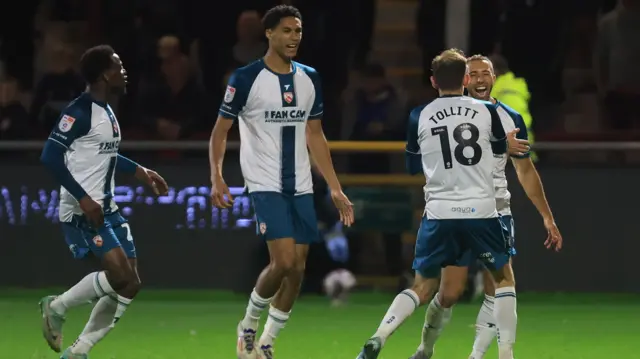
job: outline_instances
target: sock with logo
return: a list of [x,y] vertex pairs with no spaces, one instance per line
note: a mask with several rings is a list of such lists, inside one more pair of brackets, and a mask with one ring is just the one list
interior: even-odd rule
[[450,320],[452,315],[452,308],[443,308],[440,303],[439,298],[439,293],[436,294],[428,306],[425,315],[425,322],[422,331],[422,340],[418,350],[427,353],[433,353],[436,342],[443,330]]
[[116,299],[110,296],[104,296],[97,302],[92,311],[88,322],[76,341],[71,347],[71,352],[75,354],[88,354],[92,347],[96,345],[101,340],[115,327],[115,320],[114,320],[118,307],[118,303]]
[[257,331],[258,326],[260,317],[262,313],[271,302],[273,298],[269,298],[267,299],[263,298],[257,293],[255,287],[250,296],[249,302],[246,311],[245,316],[242,321],[242,327],[245,329],[251,329]]
[[290,312],[285,312],[271,306],[268,313],[268,317],[264,327],[264,329],[259,341],[261,346],[272,345],[279,333],[285,326],[290,316]]
[[381,339],[383,344],[387,339],[420,305],[420,300],[418,294],[410,288],[399,293],[395,298],[384,317],[373,337],[377,337]]
[[478,314],[476,322],[476,334],[473,346],[473,351],[469,359],[482,359],[497,335],[497,332],[494,315],[494,304],[495,298],[492,296],[485,295],[485,298]]
[[115,292],[110,285],[104,271],[92,273],[86,276],[75,285],[59,296],[51,302],[51,309],[60,315],[64,315],[68,309],[81,305],[90,303],[92,301],[107,295],[113,295]]
[[517,304],[515,288],[513,287],[496,288],[495,295],[494,314],[496,322],[499,351],[499,359],[513,359],[513,346],[516,339],[517,317]]

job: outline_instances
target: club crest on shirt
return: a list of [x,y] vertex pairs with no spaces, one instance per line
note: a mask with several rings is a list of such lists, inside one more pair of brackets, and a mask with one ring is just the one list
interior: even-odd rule
[[94,244],[98,247],[102,247],[103,243],[103,240],[100,235],[98,235],[93,238],[93,240]]
[[293,92],[284,92],[283,95],[284,100],[288,103],[291,103],[293,100],[294,96]]
[[259,228],[260,233],[264,235],[266,233],[267,227],[265,223],[260,223]]
[[75,118],[64,114],[60,121],[58,127],[61,132],[68,132],[72,127],[76,120]]
[[227,86],[226,91],[224,97],[224,102],[229,103],[233,100],[236,92],[236,90],[235,88],[231,86]]

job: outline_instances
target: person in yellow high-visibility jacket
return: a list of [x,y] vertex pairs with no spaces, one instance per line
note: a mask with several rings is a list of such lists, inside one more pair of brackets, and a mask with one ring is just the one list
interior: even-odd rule
[[[515,110],[522,116],[526,127],[530,144],[534,143],[534,137],[532,129],[532,124],[533,120],[529,108],[529,102],[531,97],[526,80],[520,77],[516,77],[514,73],[509,68],[506,59],[499,55],[490,56],[490,59],[493,64],[496,79],[491,92],[491,96]],[[537,157],[534,152],[531,152],[531,159],[535,161]]]

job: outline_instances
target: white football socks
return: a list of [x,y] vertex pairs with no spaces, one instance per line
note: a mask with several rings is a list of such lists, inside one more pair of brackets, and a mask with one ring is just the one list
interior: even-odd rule
[[279,333],[285,326],[290,316],[290,312],[285,312],[271,306],[269,310],[268,317],[264,327],[264,330],[260,338],[259,343],[261,345],[273,345],[274,342]]
[[112,288],[107,279],[105,273],[103,271],[92,273],[86,276],[75,285],[51,302],[51,306],[52,310],[61,315],[65,314],[67,309],[75,307],[80,305],[87,304],[93,300],[100,298],[106,295],[112,295],[116,292]]
[[499,350],[499,359],[513,359],[513,346],[516,339],[517,317],[517,304],[515,288],[513,287],[505,287],[496,289],[495,294],[495,299],[494,314],[496,322]]
[[92,347],[105,337],[115,326],[115,321],[114,319],[118,308],[118,304],[115,299],[110,296],[103,296],[94,307],[89,319],[84,329],[76,341],[71,348],[71,352],[75,354],[88,354]]
[[477,317],[476,324],[476,335],[471,356],[472,359],[482,359],[484,355],[497,335],[496,323],[494,315],[494,305],[495,297],[486,295]]
[[246,329],[251,329],[257,331],[259,323],[260,318],[262,313],[271,302],[273,298],[266,299],[261,297],[254,288],[251,294],[246,311],[245,316],[242,321],[242,327]]
[[438,298],[438,294],[436,294],[428,306],[425,315],[425,322],[422,331],[422,340],[418,350],[428,354],[433,353],[436,342],[443,330],[450,320],[452,315],[452,308],[443,308],[440,303]]
[[420,305],[420,300],[418,294],[411,289],[407,289],[397,295],[389,308],[376,332],[373,336],[381,339],[383,344],[387,339]]

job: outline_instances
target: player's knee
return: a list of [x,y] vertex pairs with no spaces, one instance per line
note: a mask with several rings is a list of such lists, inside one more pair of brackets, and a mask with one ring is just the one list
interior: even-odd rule
[[282,255],[278,256],[274,256],[270,264],[271,270],[277,273],[282,276],[287,276],[290,274],[295,272],[298,267],[296,262],[295,253],[290,256]]
[[495,282],[495,288],[514,287],[516,286],[515,277],[511,265],[508,263],[500,269],[492,272],[493,278]]
[[291,269],[291,274],[295,275],[297,277],[303,277],[306,269],[306,261],[302,261],[298,260],[295,264],[292,270]]
[[442,307],[449,308],[456,304],[464,292],[464,287],[460,288],[460,287],[441,288],[439,296],[439,300]]
[[420,301],[420,305],[424,305],[428,303],[432,298],[437,288],[437,279],[429,280],[431,279],[424,279],[420,280],[416,280],[413,285],[411,289],[418,295]]
[[107,272],[107,276],[109,283],[114,290],[118,292],[126,290],[128,293],[135,294],[140,290],[141,286],[141,282],[139,278],[133,270],[122,268],[115,270],[110,270]]

